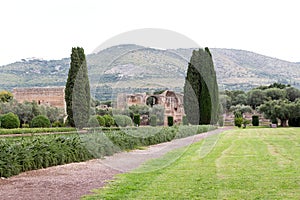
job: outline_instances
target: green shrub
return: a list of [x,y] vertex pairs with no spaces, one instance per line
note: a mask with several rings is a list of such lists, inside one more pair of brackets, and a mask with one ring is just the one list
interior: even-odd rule
[[157,124],[157,116],[155,115],[151,115],[150,120],[150,125],[152,126],[156,126]]
[[21,127],[24,128],[30,128],[29,124],[22,124]]
[[173,126],[174,124],[174,120],[173,116],[168,116],[167,118],[168,122],[168,126]]
[[250,124],[250,121],[246,119],[243,119],[242,124],[243,124],[243,128],[246,128],[247,125]]
[[243,122],[243,118],[241,117],[235,117],[234,120],[235,127],[236,126],[240,128],[241,127]]
[[99,127],[99,122],[97,117],[99,116],[95,115],[94,116],[90,116],[89,120],[88,121],[88,127]]
[[182,124],[184,125],[188,125],[188,121],[187,116],[183,116],[182,119]]
[[9,113],[2,115],[1,120],[1,127],[7,129],[19,128],[20,126],[20,121],[17,115],[14,115],[16,114],[9,112],[11,113]]
[[252,125],[255,126],[259,126],[259,116],[255,115],[253,115],[252,118]]
[[64,125],[59,121],[55,121],[52,123],[52,127],[62,127]]
[[125,115],[115,115],[113,116],[116,126],[121,127],[132,126],[132,122],[131,118]]
[[133,121],[135,126],[140,126],[140,115],[138,114],[134,114],[133,117]]
[[103,117],[99,115],[97,115],[97,118],[98,122],[101,127],[105,126],[105,121],[104,117]]
[[105,125],[106,127],[110,127],[114,125],[115,123],[113,117],[110,115],[107,114],[103,116],[103,117],[105,121]]
[[234,111],[234,114],[235,118],[242,118],[243,116],[241,112],[239,111]]
[[39,115],[35,117],[34,117],[31,122],[31,127],[34,128],[49,128],[51,124],[49,119],[45,116],[43,115]]

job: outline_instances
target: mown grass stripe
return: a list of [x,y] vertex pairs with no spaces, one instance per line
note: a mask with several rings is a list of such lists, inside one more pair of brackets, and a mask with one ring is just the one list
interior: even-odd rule
[[[83,199],[300,199],[300,153],[299,149],[300,133],[300,129],[289,128],[285,129],[251,129],[238,129],[224,132],[211,151],[202,158],[199,153],[205,144],[204,140],[189,146],[182,156],[170,165],[155,171],[146,171],[155,165],[157,167],[178,154],[171,152],[162,158],[150,161],[141,167],[144,170],[136,170],[145,173],[129,173],[118,176],[117,180],[104,188],[96,191],[94,195],[84,197]],[[180,149],[176,152],[184,151],[184,149]],[[272,145],[271,151],[268,145]],[[276,151],[275,155],[272,151]]]

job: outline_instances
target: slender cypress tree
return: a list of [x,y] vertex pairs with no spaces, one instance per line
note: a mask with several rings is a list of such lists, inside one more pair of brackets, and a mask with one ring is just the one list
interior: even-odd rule
[[68,119],[69,126],[81,128],[87,124],[89,118],[90,104],[90,90],[88,74],[86,60],[83,48],[77,47],[73,47],[72,50],[70,67],[67,81],[65,91],[65,98],[67,109]]
[[200,75],[198,70],[190,63],[188,65],[187,74],[184,87],[184,108],[188,122],[194,125],[198,125],[199,123],[200,116],[199,111],[199,105],[198,98],[200,94]]
[[218,120],[219,102],[218,95],[218,87],[213,63],[211,54],[208,48],[206,46],[205,50],[199,49],[198,51],[194,50],[188,67],[187,74],[185,82],[184,91],[184,107],[189,123],[194,124],[216,124]]

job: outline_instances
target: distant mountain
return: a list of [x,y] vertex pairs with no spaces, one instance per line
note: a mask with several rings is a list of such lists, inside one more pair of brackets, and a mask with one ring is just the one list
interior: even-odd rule
[[[98,99],[107,99],[113,93],[122,91],[129,92],[141,92],[145,91],[169,88],[180,92],[182,90],[188,62],[194,49],[171,49],[163,50],[128,44],[115,46],[103,50],[95,54],[91,54],[87,55],[87,60],[92,91]],[[242,50],[216,48],[211,50],[219,84],[221,88],[231,90],[235,89],[248,90],[256,86],[270,84],[274,82],[279,82],[295,86],[300,88],[300,63],[295,63],[281,60]],[[17,87],[50,86],[61,86],[65,85],[69,68],[70,58],[66,58],[59,60],[52,60],[48,61],[37,59],[24,60],[7,65],[0,66],[0,89],[12,90],[12,88]]]

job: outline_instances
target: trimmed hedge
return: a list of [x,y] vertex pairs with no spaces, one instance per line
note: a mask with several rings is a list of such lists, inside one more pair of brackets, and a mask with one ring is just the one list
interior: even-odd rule
[[174,124],[174,120],[173,116],[168,116],[167,118],[168,122],[168,126],[173,126]]
[[114,125],[115,123],[113,117],[110,115],[107,114],[103,116],[105,123],[105,127],[110,127]]
[[11,113],[9,113],[2,115],[1,120],[1,127],[6,129],[10,129],[19,128],[20,126],[20,121],[18,117],[18,116],[13,113],[9,112]]
[[105,121],[104,117],[103,117],[99,115],[97,115],[97,118],[98,122],[101,127],[105,126]]
[[140,126],[140,120],[141,122],[140,118],[140,115],[138,114],[134,114],[133,117],[133,121],[135,126]]
[[255,126],[259,126],[259,116],[255,115],[253,115],[252,118],[252,125]]
[[31,134],[38,133],[42,133],[59,132],[75,132],[76,130],[75,128],[65,127],[59,127],[55,128],[26,128],[8,129],[0,129],[0,135],[13,134],[20,134],[33,133]]
[[121,127],[132,126],[133,124],[133,123],[130,117],[129,117],[125,115],[115,115],[113,116],[116,126]]
[[49,128],[51,125],[50,121],[46,116],[42,115],[37,115],[39,116],[34,117],[31,122],[31,127],[34,128]]

